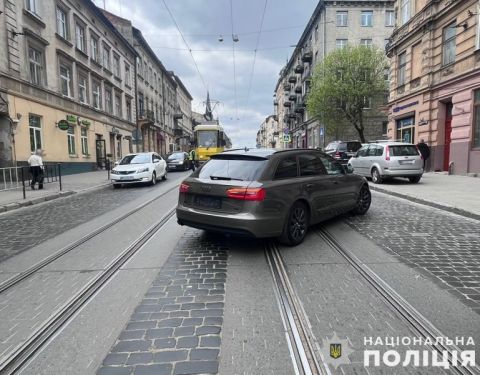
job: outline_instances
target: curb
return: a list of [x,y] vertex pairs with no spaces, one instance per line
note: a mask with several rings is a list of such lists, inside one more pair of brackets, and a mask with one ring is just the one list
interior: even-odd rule
[[97,185],[77,191],[69,190],[71,191],[65,191],[59,192],[41,197],[29,199],[24,200],[3,205],[0,205],[0,213],[3,213],[30,206],[46,202],[73,195],[90,191],[102,188],[109,185],[111,183],[107,183],[103,184]]
[[371,190],[390,195],[413,202],[421,204],[446,211],[462,216],[480,221],[480,214],[478,214],[455,207],[435,202],[420,198],[417,198],[406,194],[394,192],[369,184]]

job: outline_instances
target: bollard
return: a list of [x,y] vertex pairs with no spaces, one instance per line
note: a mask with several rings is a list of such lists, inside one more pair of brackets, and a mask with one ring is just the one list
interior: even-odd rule
[[110,160],[107,159],[106,162],[107,176],[107,180],[110,180]]
[[58,170],[59,186],[61,192],[62,190],[62,186],[61,171],[61,165],[62,164],[58,163]]
[[21,167],[21,173],[23,189],[23,199],[26,199],[26,193],[25,184],[24,171],[24,167]]

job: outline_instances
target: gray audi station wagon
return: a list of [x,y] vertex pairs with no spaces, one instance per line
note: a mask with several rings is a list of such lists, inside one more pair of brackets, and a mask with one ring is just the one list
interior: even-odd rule
[[211,231],[253,236],[259,238],[279,237],[282,243],[293,246],[303,242],[309,226],[346,212],[363,215],[370,208],[371,196],[368,184],[365,178],[348,172],[342,165],[327,154],[316,150],[302,149],[277,150],[272,149],[243,149],[228,151],[215,155],[200,169],[184,180],[180,187],[177,215],[178,224]]

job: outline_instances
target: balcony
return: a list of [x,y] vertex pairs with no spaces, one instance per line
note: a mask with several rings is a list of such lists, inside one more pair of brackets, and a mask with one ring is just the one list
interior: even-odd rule
[[139,119],[140,121],[151,122],[155,122],[155,116],[154,111],[142,109],[140,109],[139,112]]
[[304,66],[302,64],[298,64],[298,66],[297,64],[294,70],[294,72],[298,74],[302,74],[304,71]]
[[274,107],[275,106],[278,106],[278,100],[275,99],[273,102]]
[[294,75],[290,76],[288,79],[288,82],[292,83],[296,83],[297,81],[297,80],[296,76],[292,76]]
[[290,91],[291,87],[292,86],[288,83],[285,83],[283,86],[284,91]]
[[291,107],[292,105],[293,104],[289,101],[286,101],[283,103],[284,107]]
[[298,93],[301,94],[302,92],[302,86],[300,85],[296,85],[294,91],[296,92],[294,93]]
[[305,49],[302,55],[302,61],[307,63],[311,63],[313,59],[313,55],[311,50],[309,49]]
[[296,114],[297,113],[303,113],[305,110],[305,105],[304,107],[303,103],[300,103],[296,105],[294,110]]
[[288,98],[289,98],[290,101],[296,101],[297,97],[297,95],[295,94],[290,94]]

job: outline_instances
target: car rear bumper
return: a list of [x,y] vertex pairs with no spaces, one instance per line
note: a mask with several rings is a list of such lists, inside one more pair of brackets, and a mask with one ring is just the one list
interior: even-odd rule
[[392,177],[408,177],[422,175],[424,171],[423,172],[423,168],[418,168],[420,169],[401,169],[403,170],[397,169],[394,170],[390,169],[383,169],[383,173],[381,173],[385,176]]
[[249,213],[230,214],[206,211],[197,209],[179,204],[176,211],[178,224],[206,230],[245,236],[252,236],[258,238],[263,238],[276,237],[280,235],[282,230],[283,224],[277,218],[276,222],[271,219],[263,218],[259,218]]

